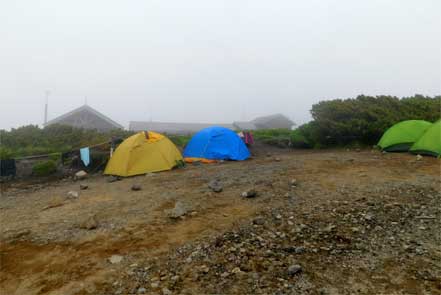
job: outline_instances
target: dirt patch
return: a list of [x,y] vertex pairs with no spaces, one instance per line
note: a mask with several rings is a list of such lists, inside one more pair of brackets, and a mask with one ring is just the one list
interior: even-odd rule
[[[90,188],[80,191],[79,182],[61,181],[38,185],[38,189],[26,184],[9,185],[0,198],[0,289],[7,294],[114,294],[137,293],[139,288],[156,292],[166,288],[174,293],[238,293],[311,292],[320,288],[329,293],[392,293],[407,290],[419,293],[436,291],[440,283],[436,278],[440,273],[435,263],[440,257],[436,230],[439,222],[436,204],[439,200],[440,175],[439,160],[426,157],[417,162],[412,155],[400,154],[382,155],[376,152],[304,151],[271,150],[271,155],[257,153],[253,160],[197,166],[109,183],[104,177],[96,176],[84,181]],[[188,213],[176,220],[169,219],[166,212],[178,201],[188,207]],[[297,262],[304,267],[302,274],[287,278],[284,269]],[[221,193],[213,193],[207,184],[214,179],[224,187]],[[249,199],[240,197],[242,191],[256,189],[258,198]],[[111,255],[122,255],[121,263],[111,264],[108,259]],[[80,226],[92,215],[97,227]],[[80,196],[74,200],[65,196],[70,191],[77,191]],[[305,248],[301,255],[291,252],[300,246]],[[140,184],[141,191],[131,191],[132,184]],[[264,239],[264,245],[256,244],[256,235]],[[225,252],[231,248],[237,249],[238,253]],[[408,260],[399,260],[405,254]]]

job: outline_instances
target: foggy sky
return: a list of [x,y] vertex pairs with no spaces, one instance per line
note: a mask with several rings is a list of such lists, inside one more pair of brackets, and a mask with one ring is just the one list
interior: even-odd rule
[[50,89],[49,120],[82,105],[87,95],[88,104],[126,127],[131,119],[177,122],[231,122],[235,120],[248,120],[260,115],[279,112],[286,114],[298,124],[310,120],[309,111],[313,103],[326,99],[354,97],[358,94],[408,96],[415,94],[436,95],[441,94],[441,0],[375,0],[365,1],[343,0],[287,1],[233,0],[212,1],[202,0],[170,1],[163,0],[0,0],[0,129],[43,123],[45,91]]

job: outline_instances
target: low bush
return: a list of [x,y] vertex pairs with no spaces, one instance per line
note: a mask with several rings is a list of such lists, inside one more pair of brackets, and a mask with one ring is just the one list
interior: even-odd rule
[[305,136],[300,129],[295,129],[297,130],[292,131],[291,136],[291,146],[294,148],[309,148],[313,147],[311,145]]
[[[1,147],[8,150],[11,157],[18,157],[56,153],[60,153],[109,141],[113,137],[126,138],[134,133],[130,131],[120,130],[116,130],[103,133],[93,130],[88,130],[62,125],[51,125],[45,128],[40,128],[34,125],[30,125],[17,128],[14,128],[9,131],[4,130],[0,130]],[[0,149],[0,154],[2,153]]]
[[304,128],[302,132],[314,147],[319,144],[326,147],[331,146],[343,146],[350,145],[356,142],[363,145],[371,145],[376,144],[386,130],[393,125],[403,120],[418,119],[434,122],[441,117],[441,96],[429,97],[417,95],[400,99],[396,97],[388,96],[377,96],[375,97],[361,95],[352,99],[338,99],[326,101],[322,101],[312,106],[311,112],[313,119],[311,124]]
[[0,160],[2,160],[9,159],[13,157],[13,152],[9,149],[4,147],[0,147]]
[[188,135],[167,135],[168,138],[177,146],[182,148],[186,146],[190,140],[192,136]]
[[291,135],[292,131],[288,129],[269,129],[265,130],[257,130],[252,132],[253,135],[255,140],[271,145],[272,145],[284,148],[291,146]]
[[32,168],[32,174],[35,176],[47,176],[53,174],[57,171],[57,167],[55,162],[53,160],[50,160],[46,161],[41,161],[36,163]]

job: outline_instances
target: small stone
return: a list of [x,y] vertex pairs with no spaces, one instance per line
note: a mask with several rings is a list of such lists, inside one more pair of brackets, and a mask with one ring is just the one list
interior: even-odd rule
[[233,274],[237,274],[242,272],[240,268],[239,267],[235,267],[232,271]]
[[132,191],[140,191],[142,189],[141,185],[137,184],[133,184],[131,188]]
[[96,229],[98,226],[98,222],[96,220],[94,216],[91,216],[82,223],[80,224],[80,228],[90,230]]
[[333,231],[336,227],[335,225],[331,224],[329,224],[324,230],[324,232],[328,232],[328,233]]
[[258,217],[253,220],[253,224],[258,225],[263,225],[265,223],[265,219],[262,217]]
[[117,264],[121,262],[123,260],[123,256],[117,255],[113,255],[109,258],[109,262],[113,264]]
[[293,187],[296,187],[298,184],[297,179],[293,179],[290,181],[290,185]]
[[183,216],[187,214],[188,211],[187,210],[182,203],[182,202],[179,201],[175,203],[175,207],[169,211],[169,217],[173,219],[176,219]]
[[274,217],[279,220],[282,219],[282,215],[278,214]]
[[364,218],[365,220],[370,221],[373,219],[373,215],[369,214],[366,214]]
[[7,239],[18,239],[25,236],[29,235],[32,232],[29,230],[21,230],[21,231],[9,233],[5,235]]
[[152,282],[150,286],[155,289],[156,288],[160,287],[159,286],[159,283],[157,282]]
[[110,176],[107,178],[107,182],[111,183],[114,182],[121,180],[121,177],[117,176]]
[[172,291],[171,291],[167,288],[164,287],[162,290],[162,294],[165,295],[171,295],[172,293]]
[[208,183],[208,186],[212,191],[217,193],[222,192],[223,188],[219,181],[215,180],[213,180]]
[[145,294],[147,292],[146,288],[142,287],[140,287],[137,291],[138,294]]
[[88,189],[88,185],[86,184],[80,184],[80,190],[84,190]]
[[253,198],[257,196],[257,192],[253,189],[249,190],[244,192],[242,192],[241,196],[247,198]]
[[77,180],[82,180],[86,178],[87,178],[88,174],[88,173],[83,170],[76,172],[74,176],[74,179]]
[[205,274],[209,272],[210,268],[205,265],[204,265],[200,267],[200,269],[204,274],[205,272]]
[[419,161],[423,159],[423,158],[419,153],[416,157],[416,160]]
[[306,251],[305,247],[299,246],[301,247],[295,247],[294,253],[295,252],[297,254],[301,254],[305,252]]
[[281,160],[281,158],[277,157],[275,159],[276,162],[280,162]]
[[70,198],[77,198],[79,197],[79,193],[75,191],[70,191],[67,193],[67,197]]
[[298,273],[302,272],[302,267],[300,265],[296,264],[289,266],[288,270],[288,274],[290,275],[294,275]]

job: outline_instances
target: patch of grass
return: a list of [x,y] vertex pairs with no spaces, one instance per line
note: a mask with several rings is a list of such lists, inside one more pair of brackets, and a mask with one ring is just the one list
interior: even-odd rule
[[257,130],[252,132],[253,136],[254,136],[255,140],[260,141],[267,144],[276,146],[281,147],[290,147],[291,145],[292,137],[291,139],[292,131],[288,129],[268,129],[266,130]]
[[52,160],[47,160],[49,161],[42,161],[35,164],[34,165],[32,168],[32,174],[35,176],[47,176],[53,174],[57,171],[56,163]]

